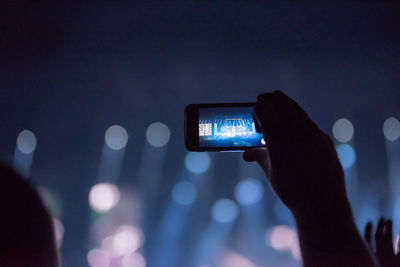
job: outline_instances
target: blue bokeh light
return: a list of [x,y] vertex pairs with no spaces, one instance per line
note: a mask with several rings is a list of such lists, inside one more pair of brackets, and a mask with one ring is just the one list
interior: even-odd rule
[[209,154],[206,152],[198,153],[200,152],[190,152],[186,155],[185,160],[185,165],[187,169],[191,172],[195,174],[200,174],[206,172],[209,168],[211,161]]
[[217,221],[221,223],[228,223],[234,221],[238,215],[239,210],[235,202],[229,199],[221,199],[217,201],[216,201],[212,207],[212,217]]
[[348,169],[353,166],[356,160],[356,154],[353,148],[353,147],[348,144],[341,144],[335,147],[339,158],[339,160],[345,170]]
[[263,185],[257,180],[253,178],[246,178],[241,181],[236,185],[234,193],[235,195],[235,200],[242,205],[251,205],[256,203],[259,202],[263,195],[264,191]]
[[172,195],[174,200],[178,203],[182,205],[188,205],[192,204],[195,200],[197,196],[197,192],[196,188],[192,183],[185,181],[176,184],[173,189]]

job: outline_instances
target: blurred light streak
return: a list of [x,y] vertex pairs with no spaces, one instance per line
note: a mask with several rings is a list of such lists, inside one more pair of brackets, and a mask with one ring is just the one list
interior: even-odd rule
[[390,117],[384,122],[383,129],[385,140],[385,148],[387,157],[388,171],[388,185],[389,187],[391,212],[389,213],[392,218],[393,222],[393,229],[400,229],[400,141],[399,137],[400,133],[400,124],[398,120],[394,117]]
[[35,148],[36,150],[37,141],[36,137],[34,133],[28,130],[24,130],[19,133],[16,142],[16,148],[14,154],[14,167],[25,177],[29,177],[32,163],[33,162],[34,154]]
[[196,247],[195,253],[192,259],[193,263],[189,266],[198,266],[204,264],[211,264],[217,260],[217,256],[221,253],[221,251],[225,244],[232,230],[233,222],[227,223],[221,223],[213,219],[209,223],[200,240],[197,244],[197,249]]
[[152,253],[152,266],[177,266],[179,258],[180,252],[180,248],[182,235],[184,231],[190,209],[193,202],[189,204],[182,205],[177,203],[175,200],[171,199],[169,202],[155,236],[154,249],[154,253]]
[[[148,240],[152,240],[154,235],[154,228],[157,224],[155,217],[157,214],[157,209],[155,208],[157,196],[158,197],[160,180],[163,174],[163,168],[168,145],[160,147],[155,147],[146,142],[145,141],[138,173],[138,189],[140,190],[141,200],[144,205],[143,210],[144,215],[140,224],[144,229],[147,236]],[[143,249],[145,258],[149,259],[148,251],[148,247],[151,242],[146,242]]]

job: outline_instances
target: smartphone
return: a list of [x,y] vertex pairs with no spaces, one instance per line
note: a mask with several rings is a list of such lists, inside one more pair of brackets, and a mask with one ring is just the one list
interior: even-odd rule
[[217,104],[190,104],[185,108],[184,117],[185,143],[186,149],[190,151],[223,151],[244,150],[253,147],[257,147],[264,146],[266,143],[262,135],[256,131],[255,123],[252,114],[255,103],[221,103]]

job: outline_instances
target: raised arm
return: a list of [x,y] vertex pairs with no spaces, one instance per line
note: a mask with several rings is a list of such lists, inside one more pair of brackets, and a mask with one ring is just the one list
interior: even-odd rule
[[280,91],[259,95],[254,110],[254,116],[258,131],[262,133],[266,142],[266,147],[252,149],[245,152],[243,156],[246,161],[257,161],[264,170],[271,185],[276,193],[294,215],[297,227],[304,266],[376,266],[374,259],[365,246],[354,224],[351,209],[346,194],[343,170],[340,164],[332,141],[308,116],[298,104]]

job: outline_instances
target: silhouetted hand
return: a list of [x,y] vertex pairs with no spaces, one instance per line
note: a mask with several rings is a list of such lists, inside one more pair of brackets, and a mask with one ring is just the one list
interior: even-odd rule
[[[375,234],[375,239],[376,255],[382,267],[400,267],[400,252],[396,255],[393,248],[392,229],[392,221],[381,218],[378,224]],[[364,237],[371,250],[373,251],[371,236],[372,230],[372,223],[368,222],[365,228]],[[399,247],[400,243],[395,245]]]
[[257,131],[262,132],[267,144],[262,148],[256,148],[246,151],[243,156],[246,161],[257,161],[264,170],[274,190],[281,199],[292,211],[297,216],[316,216],[323,215],[328,212],[332,215],[342,212],[339,208],[344,198],[346,202],[344,175],[333,144],[330,138],[318,128],[298,104],[280,91],[258,96],[253,115],[256,123]]
[[277,92],[258,95],[253,114],[257,131],[262,133],[266,143],[265,147],[251,149],[245,152],[243,156],[246,161],[256,161],[262,167],[274,190],[280,198],[292,212],[295,218],[303,262],[304,266],[361,266],[365,267],[377,265],[362,240],[355,226],[352,216],[351,208],[346,195],[343,171],[338,159],[335,148],[330,138],[318,128],[297,103],[281,92]]

